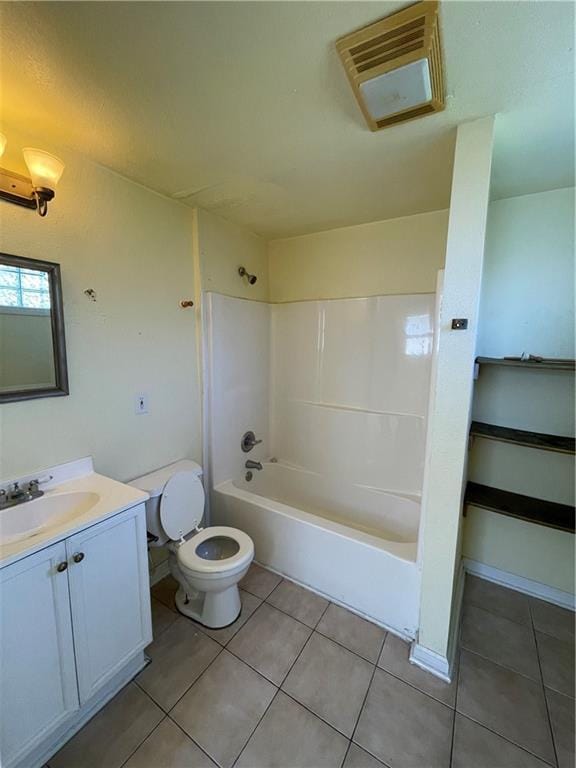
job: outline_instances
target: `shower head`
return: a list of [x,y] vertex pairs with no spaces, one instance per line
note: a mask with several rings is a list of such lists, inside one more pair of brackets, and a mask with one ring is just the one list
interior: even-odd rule
[[242,266],[238,268],[238,274],[242,277],[246,277],[250,285],[254,285],[257,281],[257,279],[256,275],[255,275],[248,273],[246,269]]

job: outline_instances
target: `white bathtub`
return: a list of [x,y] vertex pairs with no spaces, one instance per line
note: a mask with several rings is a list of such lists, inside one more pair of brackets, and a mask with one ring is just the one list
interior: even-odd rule
[[416,561],[420,507],[418,499],[389,494],[381,490],[358,485],[278,463],[265,463],[261,472],[255,472],[251,482],[243,478],[218,484],[211,494],[212,524],[227,525],[244,530],[254,541],[257,561],[404,636],[413,638],[417,629],[420,588],[420,576]]

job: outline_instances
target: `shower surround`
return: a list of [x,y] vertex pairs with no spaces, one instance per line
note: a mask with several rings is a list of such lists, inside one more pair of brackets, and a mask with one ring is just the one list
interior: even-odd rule
[[[272,305],[209,293],[205,295],[207,447],[212,523],[236,526],[253,537],[258,561],[405,636],[413,637],[417,628],[419,594],[418,539],[430,377],[434,340],[435,295],[425,294],[298,302]],[[250,429],[263,441],[248,454],[240,449],[241,436]],[[247,481],[244,464],[248,458],[262,462],[264,468]]]

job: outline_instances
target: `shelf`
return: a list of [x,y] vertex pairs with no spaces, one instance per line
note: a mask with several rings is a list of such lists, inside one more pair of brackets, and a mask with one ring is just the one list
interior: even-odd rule
[[536,361],[523,361],[519,359],[477,357],[475,363],[482,365],[496,365],[501,366],[535,370],[576,371],[576,361],[565,359],[544,359],[540,362]]
[[470,434],[474,436],[545,450],[571,454],[575,454],[575,438],[564,436],[559,436],[522,430],[474,421],[471,425]]
[[501,514],[522,520],[568,532],[575,533],[575,511],[573,507],[566,505],[530,497],[475,483],[469,481],[466,488],[465,503],[486,509]]

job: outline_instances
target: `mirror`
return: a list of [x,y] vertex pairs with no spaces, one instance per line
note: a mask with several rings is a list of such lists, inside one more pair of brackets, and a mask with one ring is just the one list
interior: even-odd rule
[[0,253],[0,402],[6,402],[69,394],[67,372],[60,269],[58,264]]

